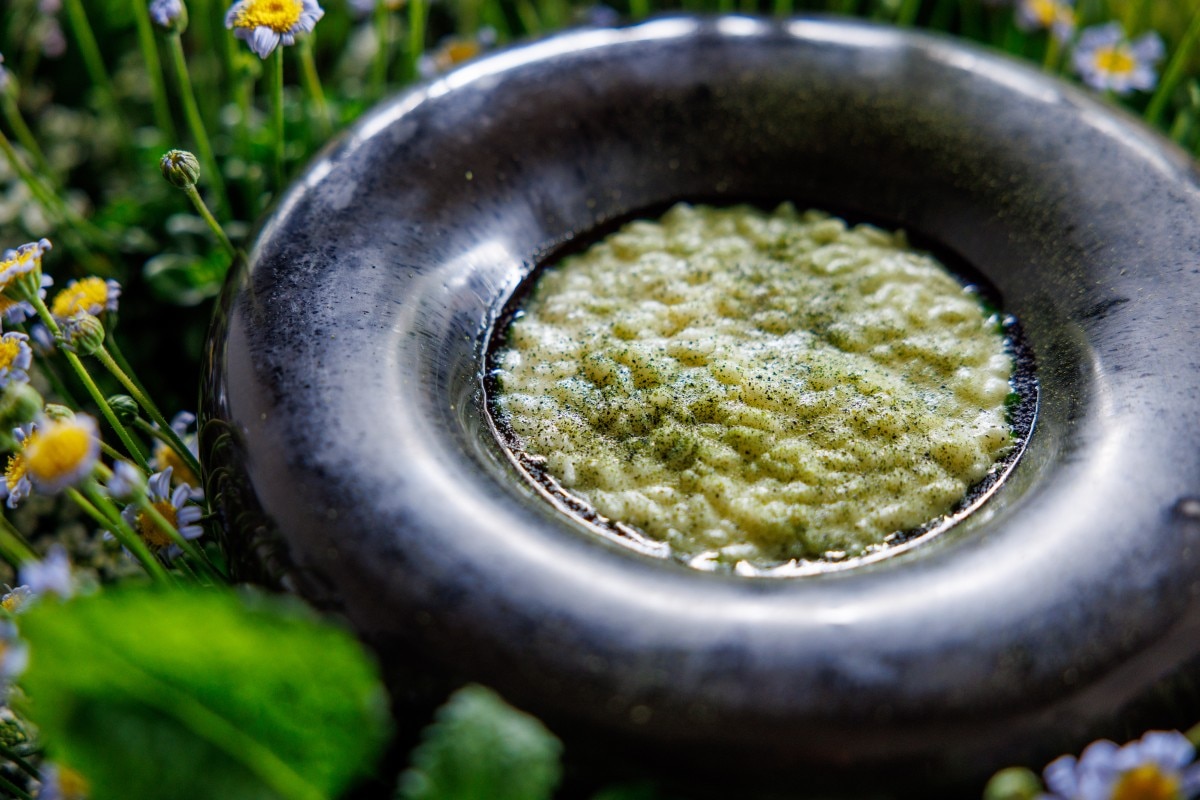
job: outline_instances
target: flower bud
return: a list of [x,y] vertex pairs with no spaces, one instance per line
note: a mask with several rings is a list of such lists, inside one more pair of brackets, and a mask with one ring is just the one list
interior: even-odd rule
[[66,346],[80,355],[91,355],[100,349],[104,344],[106,332],[103,322],[97,317],[86,313],[81,313],[71,317],[61,326]]
[[68,407],[60,404],[47,404],[44,410],[45,416],[51,420],[58,421],[68,421],[75,419],[75,412]]
[[160,159],[160,168],[164,177],[173,185],[179,188],[187,188],[195,185],[199,179],[200,173],[200,166],[196,157],[191,152],[180,150],[170,150]]
[[138,405],[132,397],[122,394],[109,396],[106,401],[119,421],[124,424],[130,424],[139,416],[140,410]]
[[994,775],[985,787],[984,794],[984,800],[1032,800],[1043,795],[1042,784],[1036,775],[1028,769],[1015,767],[1002,770]]
[[188,20],[187,10],[182,0],[151,0],[149,8],[149,14],[152,20],[159,28],[172,33],[181,33],[187,28]]
[[107,482],[108,493],[115,499],[122,502],[131,502],[143,496],[146,490],[146,477],[140,470],[129,463],[124,461],[118,461],[114,464],[112,477]]
[[12,382],[0,394],[0,431],[7,431],[32,421],[42,412],[44,401],[39,392],[27,383]]

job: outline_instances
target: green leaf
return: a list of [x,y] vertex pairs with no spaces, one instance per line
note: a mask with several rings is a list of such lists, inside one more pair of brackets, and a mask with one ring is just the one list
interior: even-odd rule
[[402,776],[398,796],[404,800],[549,800],[560,779],[560,742],[537,720],[506,705],[496,694],[481,686],[469,686],[456,692],[438,714],[435,722],[425,731],[423,743],[414,751],[411,769]]
[[20,617],[20,631],[29,644],[30,663],[20,682],[28,696],[24,712],[40,729],[51,755],[86,776],[94,800],[160,798],[179,800],[328,800],[357,776],[370,770],[387,737],[387,701],[373,665],[349,633],[320,622],[298,604],[219,591],[120,588],[58,604],[42,602]]

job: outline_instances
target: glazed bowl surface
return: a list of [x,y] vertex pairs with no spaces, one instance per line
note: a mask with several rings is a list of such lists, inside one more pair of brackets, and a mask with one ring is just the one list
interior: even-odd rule
[[[617,29],[580,29],[496,53],[390,99],[323,151],[276,207],[246,263],[231,276],[211,335],[201,435],[208,481],[240,577],[286,588],[342,614],[377,651],[399,687],[415,671],[483,682],[548,720],[568,741],[721,781],[854,778],[860,785],[933,796],[932,786],[969,786],[1009,763],[1038,764],[1102,735],[1118,739],[1194,721],[1200,648],[1200,372],[1196,344],[1200,301],[1200,193],[1191,161],[1137,121],[1034,69],[957,41],[837,19],[680,16]],[[840,572],[777,581],[701,573],[607,540],[548,501],[516,468],[489,425],[484,389],[488,340],[509,297],[548,255],[604,227],[677,201],[794,203],[911,230],[986,280],[1023,326],[1040,382],[1036,425],[1016,469],[985,504],[945,534],[890,559]]]

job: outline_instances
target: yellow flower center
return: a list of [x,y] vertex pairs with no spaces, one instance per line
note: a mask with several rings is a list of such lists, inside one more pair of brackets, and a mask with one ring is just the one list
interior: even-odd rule
[[[146,512],[140,512],[137,517],[137,526],[139,534],[148,545],[153,548],[164,548],[173,542]],[[153,508],[159,512],[172,526],[176,526],[176,511],[173,505],[167,500],[160,500],[152,503]]]
[[20,340],[13,338],[0,338],[0,369],[8,368],[12,368],[20,353]]
[[58,769],[58,782],[62,797],[66,800],[83,800],[89,796],[90,787],[86,779],[76,771],[59,764]]
[[1028,7],[1033,17],[1039,26],[1048,28],[1058,23],[1069,25],[1074,23],[1074,15],[1071,8],[1063,5],[1057,0],[1032,0]]
[[1182,796],[1180,781],[1178,776],[1163,773],[1157,765],[1146,764],[1128,771],[1121,776],[1114,788],[1110,800],[1181,800]]
[[[9,613],[15,613],[23,606],[23,597],[21,593],[14,591],[9,593],[7,597],[0,601],[0,606]],[[4,646],[0,643],[0,661],[2,661],[2,657]]]
[[4,479],[8,492],[11,493],[15,491],[19,482],[24,476],[26,472],[26,466],[24,458],[21,453],[13,453],[8,459],[4,474]]
[[248,28],[266,27],[280,34],[290,31],[299,22],[303,7],[300,0],[251,0],[242,6],[234,22],[235,27]]
[[71,422],[48,426],[36,432],[26,440],[24,450],[26,468],[32,477],[40,480],[55,481],[77,470],[89,457],[93,451],[92,436],[86,428]]
[[1094,56],[1094,62],[1097,69],[1104,74],[1115,75],[1128,75],[1133,72],[1137,65],[1136,60],[1128,48],[1122,45],[1116,45],[1108,47],[1104,47],[1097,50]]
[[60,318],[67,318],[79,313],[99,314],[104,310],[108,299],[108,286],[104,279],[93,277],[87,277],[61,290],[54,298],[51,309],[53,315]]
[[448,44],[445,51],[445,55],[450,64],[458,64],[479,55],[482,49],[481,45],[477,42],[473,41],[455,41]]
[[192,487],[200,487],[199,479],[185,462],[167,445],[161,443],[156,446],[155,453],[156,466],[160,472],[169,467],[173,468],[171,481],[173,485],[185,484]]

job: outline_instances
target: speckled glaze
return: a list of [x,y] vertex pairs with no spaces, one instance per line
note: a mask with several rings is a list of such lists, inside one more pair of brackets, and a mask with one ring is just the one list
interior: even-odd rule
[[[484,682],[547,719],[572,742],[636,754],[674,774],[809,787],[850,777],[867,790],[932,797],[957,785],[974,794],[991,770],[1012,763],[1040,764],[1102,735],[1124,740],[1144,728],[1188,724],[1200,710],[1200,420],[1200,192],[1189,160],[1131,118],[1033,69],[955,41],[838,20],[674,17],[622,29],[579,30],[494,54],[386,102],[316,159],[263,228],[247,264],[232,275],[211,336],[202,433],[208,481],[241,577],[288,588],[343,615],[380,653],[399,686],[419,652],[433,671]],[[908,228],[946,247],[984,275],[1023,324],[1042,384],[1037,425],[1017,469],[988,502],[950,532],[894,558],[839,573],[783,581],[702,574],[610,543],[553,507],[514,469],[486,423],[481,374],[489,329],[510,295],[543,255],[608,222],[679,199],[716,202],[762,198],[821,207]]]

